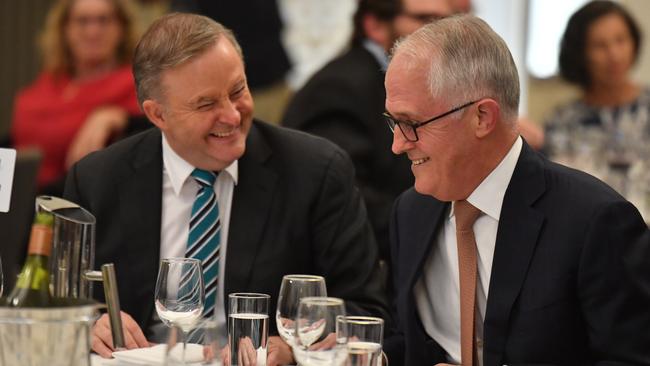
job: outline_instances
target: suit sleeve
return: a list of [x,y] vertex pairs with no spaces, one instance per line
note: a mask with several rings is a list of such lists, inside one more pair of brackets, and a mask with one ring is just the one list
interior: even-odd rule
[[650,364],[650,234],[646,225],[635,207],[628,202],[621,201],[614,204],[608,204],[598,209],[588,229],[579,266],[578,289],[589,338],[589,345],[597,365],[617,365]]
[[337,148],[330,160],[319,192],[311,225],[313,229],[314,247],[318,253],[314,256],[319,272],[324,273],[327,279],[328,295],[346,299],[347,314],[379,316],[390,324],[385,288],[379,273],[377,251],[373,233],[367,219],[366,209],[354,182],[354,170],[348,156]]

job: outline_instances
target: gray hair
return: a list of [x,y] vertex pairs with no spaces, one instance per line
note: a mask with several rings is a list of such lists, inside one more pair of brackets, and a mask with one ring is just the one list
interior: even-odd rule
[[243,53],[231,30],[207,17],[193,14],[174,13],[163,16],[154,22],[145,33],[136,47],[133,64],[133,71],[139,103],[142,104],[145,100],[161,96],[155,92],[161,90],[161,75],[163,71],[178,66],[203,53],[215,44],[222,36],[230,41],[243,60]]
[[409,36],[394,45],[392,55],[403,54],[409,56],[414,63],[429,62],[429,70],[426,76],[431,96],[436,97],[444,95],[446,99],[453,98],[464,98],[457,103],[464,103],[486,97],[494,98],[501,107],[503,120],[515,122],[519,103],[519,80],[517,70],[508,48],[502,38],[493,31],[485,21],[470,15],[458,15],[435,21],[421,28]]

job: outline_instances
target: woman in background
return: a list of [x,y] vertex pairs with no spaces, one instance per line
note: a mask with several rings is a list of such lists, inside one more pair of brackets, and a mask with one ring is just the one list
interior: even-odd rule
[[648,179],[646,162],[650,156],[650,89],[634,82],[630,75],[633,66],[637,60],[642,41],[638,25],[622,6],[612,1],[595,1],[588,3],[571,16],[562,39],[559,60],[561,77],[577,85],[582,89],[582,97],[557,109],[546,125],[546,150],[552,158],[589,172],[604,180],[634,203],[642,211],[650,209]]
[[43,159],[38,176],[38,183],[40,191],[56,194],[62,192],[63,180],[67,168],[88,153],[102,148],[126,128],[129,115],[140,115],[130,63],[138,37],[131,0],[58,0],[49,12],[40,43],[43,60],[43,70],[34,82],[19,93],[15,101],[12,135],[13,144],[19,149],[35,147],[42,151]]

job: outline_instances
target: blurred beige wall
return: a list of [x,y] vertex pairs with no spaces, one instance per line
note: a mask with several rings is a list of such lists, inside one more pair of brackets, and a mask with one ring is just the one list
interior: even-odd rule
[[32,81],[41,65],[36,50],[36,36],[44,22],[44,18],[52,0],[0,0],[0,139],[8,133],[13,107],[13,99],[17,90]]
[[[528,117],[537,123],[542,124],[550,115],[557,106],[568,102],[574,99],[580,95],[579,89],[563,81],[558,77],[547,79],[540,79],[529,77],[528,82],[529,91],[528,98]],[[650,85],[650,24],[646,21],[650,16],[650,1],[646,0],[621,0],[620,2],[630,11],[641,28],[643,35],[644,44],[642,45],[641,54],[633,73],[633,78],[643,85]]]

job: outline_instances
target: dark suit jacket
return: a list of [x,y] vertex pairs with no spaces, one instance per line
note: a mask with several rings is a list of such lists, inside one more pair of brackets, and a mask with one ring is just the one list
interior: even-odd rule
[[[603,183],[584,173],[549,162],[525,144],[504,198],[497,235],[484,323],[484,366],[526,364],[601,365],[650,364],[650,238],[648,229],[635,207]],[[385,347],[391,357],[391,365],[428,366],[445,361],[445,353],[425,332],[417,313],[413,289],[450,205],[417,193],[412,189],[399,196],[391,222],[391,240],[394,268],[394,283],[398,290],[395,310],[400,334],[386,341]]]
[[380,249],[380,258],[389,259],[388,223],[393,202],[398,195],[413,184],[413,177],[410,168],[410,161],[403,156],[397,156],[391,152],[392,136],[382,116],[385,102],[384,73],[376,59],[359,43],[355,43],[346,53],[335,59],[315,74],[295,96],[288,106],[282,124],[327,138],[345,149],[353,160],[357,173],[357,182],[364,198]]
[[[234,292],[261,292],[271,295],[270,312],[274,313],[282,276],[291,273],[311,273],[325,276],[329,295],[344,298],[349,313],[371,314],[387,318],[388,307],[383,288],[376,274],[377,260],[375,245],[362,201],[354,183],[353,166],[343,151],[325,140],[302,133],[255,122],[247,140],[246,152],[239,161],[239,181],[234,191],[230,223],[225,274],[225,295]],[[143,329],[147,329],[154,309],[154,291],[159,261],[163,165],[160,131],[155,128],[124,140],[85,158],[73,167],[68,176],[65,197],[87,209],[97,217],[95,266],[109,262],[115,263],[122,308],[133,316]],[[270,331],[275,332],[275,319],[272,315]],[[98,298],[103,299],[99,291],[94,291]]]

